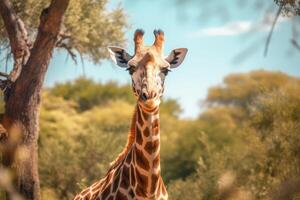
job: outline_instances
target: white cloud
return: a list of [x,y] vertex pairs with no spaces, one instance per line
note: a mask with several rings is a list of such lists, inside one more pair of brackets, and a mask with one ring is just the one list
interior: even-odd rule
[[[191,33],[188,36],[192,38],[207,36],[234,36],[243,34],[251,32],[262,32],[269,31],[273,22],[274,18],[274,15],[267,14],[262,20],[257,22],[255,21],[251,21],[247,20],[243,21],[235,21],[227,23],[221,26],[211,27],[201,29]],[[285,17],[279,17],[279,18],[276,25],[277,26],[281,23],[287,20],[287,18]]]
[[231,36],[243,33],[250,31],[252,23],[248,21],[238,21],[236,22],[231,22],[219,27],[214,27],[206,28],[196,32],[196,35],[202,35],[219,36]]

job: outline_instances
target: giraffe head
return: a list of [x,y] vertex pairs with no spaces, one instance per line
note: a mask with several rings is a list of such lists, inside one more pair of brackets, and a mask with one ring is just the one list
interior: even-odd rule
[[154,30],[155,40],[152,46],[145,46],[143,40],[144,31],[140,29],[136,30],[134,35],[135,51],[134,55],[132,56],[125,51],[123,48],[110,46],[108,47],[111,57],[116,64],[121,67],[127,69],[132,79],[132,86],[134,93],[138,100],[138,103],[145,108],[151,110],[159,106],[161,97],[164,91],[164,82],[167,75],[170,70],[177,67],[181,64],[185,57],[187,52],[187,48],[180,48],[172,50],[168,57],[163,56],[164,32],[161,30]]

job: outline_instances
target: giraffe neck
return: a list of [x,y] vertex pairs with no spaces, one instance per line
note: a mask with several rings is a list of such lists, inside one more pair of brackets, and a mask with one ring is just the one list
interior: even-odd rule
[[146,112],[140,105],[137,106],[136,121],[136,135],[135,139],[136,159],[137,168],[140,168],[148,173],[152,173],[159,174],[160,172],[160,134],[159,115],[159,111],[158,107],[150,112]]
[[124,150],[113,164],[105,177],[80,193],[80,194],[76,196],[74,200],[93,200],[98,199],[103,200],[122,199],[127,200],[136,199],[155,200],[153,199],[168,200],[168,195],[160,174],[160,140],[159,117],[159,111],[158,107],[150,112],[145,110],[138,104],[132,121],[131,130],[129,135],[127,144]]
[[160,175],[160,140],[159,117],[159,111],[158,107],[150,112],[146,112],[138,103],[136,111],[135,134],[135,140],[132,149],[132,155],[131,163],[135,170],[135,178],[137,183],[135,189],[137,195],[144,197],[151,197],[156,196],[158,191],[163,184]]

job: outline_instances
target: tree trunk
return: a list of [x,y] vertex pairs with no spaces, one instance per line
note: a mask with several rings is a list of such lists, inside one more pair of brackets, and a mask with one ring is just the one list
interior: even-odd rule
[[39,187],[37,146],[38,132],[39,123],[38,123],[40,100],[40,94],[47,69],[56,40],[54,37],[50,39],[43,39],[43,41],[38,42],[38,46],[33,47],[28,63],[24,67],[17,81],[13,84],[6,103],[4,118],[9,122],[9,126],[5,127],[9,130],[8,144],[8,148],[6,152],[3,156],[4,165],[7,167],[15,166],[15,171],[17,179],[17,187],[19,192],[27,199],[40,199],[39,194]]
[[8,119],[10,123],[8,127],[9,132],[7,153],[3,155],[3,164],[7,167],[13,167],[15,171],[17,179],[17,187],[19,192],[27,199],[39,199],[39,186],[38,167],[37,162],[38,158],[37,153],[38,123],[40,100],[40,93],[43,83],[44,78],[52,52],[51,48],[42,49],[36,49],[40,51],[46,51],[46,56],[41,57],[39,52],[36,57],[32,57],[25,66],[16,82],[12,87],[7,100],[5,110],[4,119]]
[[[2,120],[2,124],[6,129],[8,133],[7,139],[3,144],[2,152],[3,156],[2,162],[4,166],[10,169],[14,172],[14,185],[16,189],[25,199],[32,200],[40,200],[40,191],[38,171],[38,161],[37,144],[39,128],[39,117],[40,95],[44,79],[52,54],[54,48],[56,44],[63,15],[68,5],[69,0],[52,0],[50,6],[43,10],[40,19],[40,24],[37,36],[27,61],[23,66],[19,76],[6,93],[5,104],[5,112]],[[11,199],[10,194],[7,199]]]

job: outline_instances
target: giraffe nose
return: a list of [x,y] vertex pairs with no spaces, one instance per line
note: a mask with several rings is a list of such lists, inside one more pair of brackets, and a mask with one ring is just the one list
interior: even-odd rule
[[155,92],[152,92],[142,91],[140,95],[140,99],[144,101],[154,98],[157,96]]

